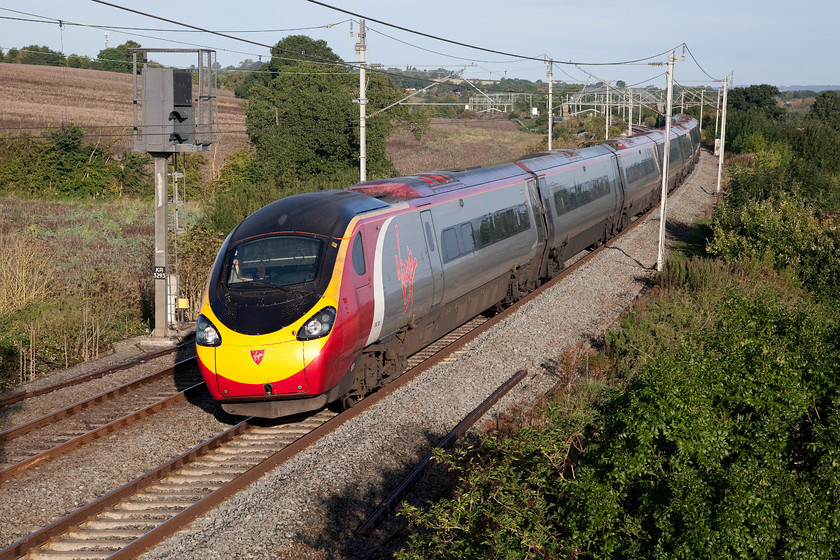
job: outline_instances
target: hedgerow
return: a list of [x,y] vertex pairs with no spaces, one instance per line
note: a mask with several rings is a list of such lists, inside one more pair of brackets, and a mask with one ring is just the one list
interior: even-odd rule
[[5,140],[0,143],[0,194],[32,195],[44,198],[70,198],[81,199],[119,197],[126,195],[141,195],[152,192],[151,174],[147,168],[150,158],[145,154],[127,151],[118,154],[111,151],[111,146],[84,142],[84,129],[74,123],[67,123],[44,134],[44,138]]
[[755,259],[764,259],[778,270],[788,269],[798,276],[809,290],[824,301],[835,301],[840,295],[840,260],[837,253],[840,248],[840,233],[833,217],[820,215],[788,196],[780,196],[775,198],[736,207],[724,206],[718,211],[714,229],[715,234],[708,248],[710,253],[731,261]]
[[403,511],[415,528],[409,547],[398,554],[400,559],[427,558],[831,558],[840,542],[840,430],[840,389],[833,373],[838,357],[836,321],[804,293],[773,275],[739,272],[716,298],[701,290],[674,288],[667,298],[655,299],[624,319],[621,331],[608,337],[613,373],[625,380],[625,387],[607,395],[588,413],[569,415],[561,405],[551,405],[544,412],[551,424],[545,429],[522,428],[507,438],[490,437],[479,446],[440,457],[459,478],[456,493],[424,510],[409,507]]

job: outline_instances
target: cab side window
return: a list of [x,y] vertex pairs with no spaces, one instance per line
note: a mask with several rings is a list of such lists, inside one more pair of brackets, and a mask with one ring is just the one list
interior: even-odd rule
[[353,243],[352,254],[352,261],[355,272],[359,275],[364,275],[366,271],[363,245],[361,232],[359,232],[355,238]]

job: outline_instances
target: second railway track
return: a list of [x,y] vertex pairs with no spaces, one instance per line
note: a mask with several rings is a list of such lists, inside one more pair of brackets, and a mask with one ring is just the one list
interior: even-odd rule
[[[319,437],[313,431],[337,415],[327,408],[315,414],[294,417],[282,422],[242,422],[209,440],[72,512],[53,523],[22,538],[0,551],[0,558],[128,558],[173,532],[223,499],[261,475],[276,462],[284,460]],[[487,317],[478,317],[409,358],[409,368],[447,358],[443,351],[467,337],[488,321]],[[371,404],[369,400],[344,415],[349,418]],[[289,445],[300,440],[300,447],[289,449]],[[379,399],[388,392],[382,390]],[[285,449],[286,455],[278,454]]]

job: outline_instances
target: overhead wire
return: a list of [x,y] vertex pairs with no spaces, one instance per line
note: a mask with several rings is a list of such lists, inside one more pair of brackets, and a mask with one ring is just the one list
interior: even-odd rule
[[[550,59],[530,56],[492,49],[449,39],[408,28],[380,20],[358,13],[347,10],[316,0],[305,0],[308,2],[314,4],[349,15],[377,23],[403,31],[447,43],[467,48],[519,59],[547,62]],[[572,65],[576,64],[589,66],[612,65],[622,65],[648,61],[662,56],[669,53],[670,49],[661,53],[647,57],[632,60],[612,62],[586,62],[564,61],[551,59],[554,63]],[[103,0],[92,0],[96,2],[100,2]]]
[[[177,25],[182,25],[189,28],[231,39],[269,48],[271,52],[278,51],[304,57],[307,61],[322,64],[330,64],[344,66],[351,69],[359,68],[359,63],[342,61],[330,61],[313,55],[297,53],[273,46],[211,30],[148,13],[122,6],[103,0],[90,0],[96,3],[119,9]],[[400,74],[395,74],[379,69],[366,68],[370,71],[392,76],[406,77]],[[426,78],[415,78],[431,83],[445,83]],[[504,92],[501,90],[489,90],[487,91],[500,92]]]
[[[294,31],[325,28],[330,28],[352,20],[346,19],[339,22],[316,26],[282,29],[242,30],[211,30],[122,6],[101,0],[91,0],[94,2],[165,22],[188,29],[166,30],[168,29],[119,26],[101,26],[65,21],[6,8],[0,8],[6,11],[43,19],[27,21],[42,23],[54,23],[89,27],[99,29],[118,30],[150,30],[170,32],[197,32],[208,33],[274,50],[276,47],[229,34],[232,33],[253,33]],[[550,61],[562,65],[572,65],[576,64],[588,66],[619,65],[640,63],[665,55],[668,51],[645,57],[631,60],[608,62],[582,62],[555,60],[547,55],[539,57],[510,53],[452,40],[400,26],[347,10],[316,0],[305,0],[311,3],[352,16],[366,19],[390,27],[436,40],[473,49],[511,57],[516,59],[546,62]],[[440,55],[465,60],[471,59],[454,55],[449,55],[408,43],[377,30],[373,30],[374,32],[417,49],[424,50]],[[679,45],[687,49],[696,66],[710,79],[715,80],[699,63],[686,44]],[[222,48],[217,50],[260,57],[260,55]],[[356,63],[342,61],[342,65],[352,68],[358,67]],[[509,63],[512,61],[476,61],[490,64]],[[146,38],[151,38],[178,43],[176,40],[144,36]],[[180,43],[207,48],[206,46],[189,43]],[[307,56],[310,60],[317,61],[318,57]],[[9,19],[23,20],[23,18],[11,18],[7,16],[0,16]],[[334,61],[322,61],[334,64]]]
[[386,34],[378,30],[374,27],[367,26],[367,31],[372,31],[375,33],[397,42],[413,48],[441,56],[466,61],[477,63],[496,64],[503,64],[512,62],[521,61],[522,59],[518,57],[509,61],[495,61],[479,60],[472,58],[464,57],[443,53],[419,46]]
[[[652,56],[628,61],[610,62],[577,63],[554,60],[545,55],[541,58],[520,55],[455,41],[399,26],[341,9],[316,0],[307,0],[308,2],[351,15],[411,33],[460,46],[510,57],[520,60],[528,60],[561,65],[569,64],[592,65],[617,65],[643,62],[667,54],[667,51]],[[298,58],[288,60],[300,60],[301,55],[307,60],[315,63],[335,65],[353,69],[358,67],[358,63],[326,60],[316,56],[293,52],[270,45],[231,35],[228,33],[240,33],[249,31],[223,31],[211,30],[126,7],[102,0],[92,0],[93,2],[169,23],[178,26],[183,26],[194,32],[202,32],[270,49],[273,54],[278,51],[293,54]],[[65,21],[3,8],[1,9],[43,19],[35,20],[26,20],[38,23],[54,23],[104,29],[120,30],[125,29],[139,30],[152,28],[137,28],[110,26],[98,26]],[[409,46],[444,56],[479,62],[474,60],[429,50],[398,39],[375,29],[367,28],[374,32]],[[395,77],[416,79],[430,83],[446,83],[442,81],[416,76],[410,76],[369,68],[370,70]],[[353,20],[348,19],[338,23],[306,28],[293,28],[289,30],[328,28]],[[514,92],[485,87],[486,91],[493,93],[524,93],[520,91]],[[510,63],[515,61],[479,61],[487,64]],[[689,54],[701,70],[708,76],[710,75],[699,65],[689,48]],[[13,18],[1,15],[0,18],[22,20],[24,18]],[[546,92],[533,92],[538,96]],[[158,31],[172,31],[174,30],[154,29]],[[567,73],[563,72],[572,79],[576,79]],[[259,70],[251,72],[265,72]],[[296,73],[300,74],[313,74],[311,73]],[[335,73],[320,73],[324,74],[337,74]],[[261,30],[267,32],[271,30]]]
[[714,81],[720,81],[722,80],[713,77],[700,65],[696,58],[687,44],[683,43],[684,48],[686,49],[697,67],[709,78]]
[[[209,33],[234,40],[264,47],[270,49],[273,55],[276,51],[289,52],[279,48],[240,37],[237,37],[224,32],[212,30],[148,13],[135,9],[122,6],[103,0],[91,0],[94,2],[126,11],[155,19],[176,25],[186,27],[197,32]],[[358,68],[358,63],[339,61],[328,61],[315,56],[297,53],[290,53],[298,57],[303,56],[308,60],[316,63],[340,65],[350,68]],[[547,62],[547,57],[542,58],[532,57],[525,57],[521,55],[509,55],[518,58],[528,60],[534,60],[542,62]],[[351,15],[359,15],[347,11],[332,7],[326,4],[312,0],[308,0],[320,5],[342,11]],[[61,21],[32,14],[10,10],[14,12],[41,18],[60,22]],[[370,68],[370,70],[385,74],[394,77],[394,74],[383,70]],[[422,80],[432,84],[436,81],[415,76],[412,78]],[[493,52],[502,53],[502,51],[493,51],[489,49],[484,49],[481,47],[471,46],[469,47]],[[385,22],[381,22],[385,25],[402,29],[407,29]],[[493,88],[487,90],[495,93],[500,93],[505,91]],[[407,30],[411,32],[435,38],[434,36],[415,31]],[[654,57],[649,57],[644,59],[638,59],[635,61],[624,61],[624,63],[636,62],[640,60],[647,60]],[[180,44],[189,44],[193,46],[200,46],[206,48],[210,48],[203,45],[198,45],[180,42]],[[238,51],[232,51],[228,49],[220,49],[231,52],[240,52],[240,54],[251,54]],[[572,64],[568,62],[557,61],[553,61],[558,64]],[[179,41],[168,39],[162,39],[170,42],[179,43]],[[328,24],[323,27],[330,27],[336,24]],[[440,38],[436,39],[452,42],[446,39]],[[454,42],[454,43],[470,46],[464,43]],[[371,21],[380,22],[380,20],[371,19]],[[395,76],[404,77],[401,73]],[[95,28],[105,28],[103,25]],[[591,63],[594,64],[608,64],[606,63]],[[349,20],[345,20],[338,23],[343,23]],[[510,93],[521,93],[519,92],[507,92]],[[618,63],[609,63],[613,65]]]

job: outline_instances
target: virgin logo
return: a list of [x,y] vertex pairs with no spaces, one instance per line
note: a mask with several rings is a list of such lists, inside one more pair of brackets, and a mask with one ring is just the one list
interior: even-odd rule
[[251,350],[250,353],[252,359],[256,365],[260,365],[261,361],[262,361],[265,354],[265,350]]
[[413,309],[413,285],[415,272],[418,264],[417,260],[413,255],[411,250],[406,246],[408,252],[406,261],[402,260],[399,238],[399,229],[395,226],[398,252],[396,257],[397,274],[402,287],[404,302],[404,313]]

